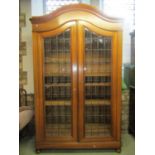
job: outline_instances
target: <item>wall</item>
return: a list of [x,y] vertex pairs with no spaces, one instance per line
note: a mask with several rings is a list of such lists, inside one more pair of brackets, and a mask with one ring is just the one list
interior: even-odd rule
[[122,112],[121,110],[122,114],[122,118],[121,127],[122,133],[127,133],[128,132],[129,120],[129,90],[123,90],[122,93]]
[[32,47],[32,33],[31,24],[29,20],[29,19],[31,16],[31,0],[20,0],[20,17],[21,15],[25,16],[25,19],[23,19],[25,23],[25,25],[20,28],[20,40],[22,43],[24,49],[24,53],[22,57],[20,58],[22,62],[22,66],[23,74],[20,79],[24,82],[22,82],[23,86],[22,87],[27,90],[28,93],[32,93],[34,92],[33,75],[33,64]]
[[43,15],[43,0],[31,0],[31,6],[32,16],[38,16]]
[[112,17],[121,18],[123,19],[123,63],[130,63],[131,61],[130,51],[131,45],[130,36],[130,32],[133,30],[134,26],[134,6],[135,8],[134,0],[117,0],[119,1],[113,0],[104,0],[104,10],[103,8],[104,14],[105,14]]
[[25,22],[26,24],[25,14],[21,13],[20,12],[19,21],[19,87],[21,88],[25,87],[24,86],[27,82],[27,72],[23,70],[23,58],[26,54],[26,41],[23,41],[22,38],[22,30],[25,26],[26,25]]

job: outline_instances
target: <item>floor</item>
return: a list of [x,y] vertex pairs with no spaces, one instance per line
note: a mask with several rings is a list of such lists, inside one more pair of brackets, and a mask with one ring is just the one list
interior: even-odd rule
[[[131,135],[127,134],[123,134],[122,137],[122,146],[121,153],[118,153],[112,150],[47,150],[41,151],[39,155],[134,155],[135,149],[135,141],[133,137]],[[34,144],[34,138],[25,138],[20,141],[19,149],[20,153],[20,155],[36,155]]]

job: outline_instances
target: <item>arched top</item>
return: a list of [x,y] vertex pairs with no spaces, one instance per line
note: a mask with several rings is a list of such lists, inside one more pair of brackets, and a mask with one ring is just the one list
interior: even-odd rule
[[75,4],[65,5],[59,8],[53,12],[46,15],[40,16],[35,16],[31,18],[30,17],[30,22],[31,20],[32,24],[39,24],[44,22],[48,22],[48,21],[53,19],[54,18],[55,18],[60,15],[67,12],[77,11],[81,11],[88,12],[97,16],[103,20],[105,20],[109,22],[115,23],[116,22],[120,22],[123,20],[119,18],[116,18],[110,17],[104,14],[100,11],[94,7],[90,5],[86,4],[79,3],[81,4]]
[[103,28],[107,30],[113,30],[111,31],[121,30],[122,28],[122,21],[121,19],[109,17],[100,12],[99,10],[92,6],[91,5],[83,4],[79,3],[81,4],[74,4],[62,6],[62,7],[49,14],[42,16],[36,16],[31,18],[30,20],[32,23],[32,27],[33,31],[38,32],[49,31],[58,27],[66,23],[66,22],[79,21],[81,20],[84,21],[91,23],[101,28]]

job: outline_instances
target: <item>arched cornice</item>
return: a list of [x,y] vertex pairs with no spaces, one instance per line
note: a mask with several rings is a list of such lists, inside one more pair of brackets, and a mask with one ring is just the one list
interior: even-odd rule
[[[102,21],[107,24],[111,24],[112,29],[116,28],[117,31],[121,27],[119,23],[123,22],[122,21],[122,19],[115,18],[109,17],[101,12],[93,6],[85,4],[72,4],[70,5],[66,5],[59,8],[53,12],[43,16],[35,16],[31,18],[30,19],[30,20],[33,25],[33,30],[36,31],[50,30],[50,28],[47,26],[46,25],[44,29],[43,26],[44,24],[45,26],[48,22],[48,26],[50,22],[57,23],[60,25],[70,21],[77,20],[84,20],[88,22],[92,22],[93,24],[93,19],[98,25],[99,23],[103,25]],[[56,28],[56,24],[55,23],[52,28],[51,26],[51,30],[55,26]],[[95,17],[95,21],[94,19]]]
[[71,5],[66,5],[59,8],[51,13],[48,14],[43,16],[35,16],[31,18],[30,17],[30,21],[34,24],[38,24],[49,21],[50,20],[62,14],[67,12],[78,11],[83,11],[91,13],[97,16],[103,20],[105,20],[111,22],[118,22],[123,20],[119,18],[113,18],[108,16],[104,14],[100,11],[94,7],[90,5],[84,4],[69,4]]

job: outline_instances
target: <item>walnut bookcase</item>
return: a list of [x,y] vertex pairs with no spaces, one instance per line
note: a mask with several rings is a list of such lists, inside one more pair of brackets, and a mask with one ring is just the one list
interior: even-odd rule
[[120,149],[121,145],[120,139],[121,95],[121,70],[122,32],[121,20],[109,18],[105,16],[93,7],[85,4],[78,4],[65,6],[48,15],[31,18],[33,35],[34,76],[35,90],[35,102],[36,146],[36,150],[43,149],[56,148],[67,149],[104,149]]

